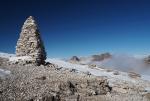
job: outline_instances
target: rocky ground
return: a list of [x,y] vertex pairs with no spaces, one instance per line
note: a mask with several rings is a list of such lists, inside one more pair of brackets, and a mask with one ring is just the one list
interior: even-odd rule
[[[138,84],[140,85],[129,82],[122,82],[108,78],[105,76],[95,76],[89,73],[78,72],[77,73],[75,69],[69,69],[57,66],[58,65],[52,64],[47,64],[46,66],[40,65],[42,66],[38,66],[26,65],[26,66],[14,64],[8,64],[8,59],[2,58],[0,58],[0,73],[3,72],[3,75],[0,75],[0,101],[150,101],[150,93],[148,88],[147,90],[142,86],[146,87],[145,86],[149,87],[150,86],[150,82],[149,81],[141,82],[139,79],[139,83],[144,83],[142,84]],[[132,73],[132,76],[135,76],[137,74]],[[117,72],[115,75],[119,75]],[[107,71],[110,72],[112,71]]]

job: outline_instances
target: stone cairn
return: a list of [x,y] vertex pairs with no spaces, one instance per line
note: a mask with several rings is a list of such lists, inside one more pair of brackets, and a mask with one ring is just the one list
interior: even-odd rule
[[29,16],[26,21],[25,21],[20,34],[20,37],[17,43],[16,50],[16,56],[19,57],[28,56],[32,58],[32,62],[31,60],[30,62],[36,65],[40,65],[45,63],[46,58],[46,54],[45,50],[44,45],[41,39],[39,30],[36,22],[32,16]]

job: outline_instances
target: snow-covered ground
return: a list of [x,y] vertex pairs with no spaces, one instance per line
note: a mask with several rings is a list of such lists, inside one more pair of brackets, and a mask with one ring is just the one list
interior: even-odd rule
[[10,74],[11,72],[7,70],[1,69],[0,70],[0,77],[5,77],[5,76]]
[[121,54],[117,53],[119,54],[111,54],[113,55],[109,58],[105,58],[104,60],[100,60],[96,61],[92,59],[94,58],[91,56],[85,57],[81,57],[79,62],[82,64],[94,64],[98,66],[103,67],[110,69],[114,69],[116,70],[128,72],[133,71],[137,73],[143,74],[150,75],[150,64],[149,66],[146,62],[145,64],[144,58],[148,56],[149,55],[137,55]]
[[[107,79],[111,82],[123,82],[121,81],[126,82],[130,82],[136,84],[140,84],[138,83],[145,84],[145,82],[150,82],[150,76],[148,75],[141,75],[141,78],[136,79],[134,78],[129,77],[128,74],[128,73],[115,70],[111,71],[108,72],[107,69],[98,68],[98,67],[91,68],[87,65],[83,65],[70,63],[60,59],[49,59],[45,60],[47,61],[54,64],[58,65],[60,67],[72,69],[76,69],[79,72],[88,73],[86,72],[93,74],[91,75],[100,76],[105,76],[109,78]],[[6,57],[10,59],[8,60],[15,61],[19,59],[29,59],[27,58],[31,59],[28,57],[15,57],[15,55],[11,54],[4,53],[0,53],[0,57]],[[9,72],[1,69],[0,71],[0,75],[9,74]],[[115,73],[116,71],[120,73],[118,75],[114,75],[114,71]],[[150,86],[150,85],[147,87],[148,89]]]
[[[97,76],[106,76],[112,78],[112,77],[115,78],[120,79],[126,81],[130,81],[134,82],[138,80],[131,78],[130,78],[126,72],[121,72],[119,71],[120,74],[118,75],[114,75],[112,70],[112,72],[107,72],[106,69],[102,69],[102,68],[95,67],[95,69],[92,69],[87,66],[89,65],[85,65],[73,64],[68,62],[62,61],[64,60],[52,59],[47,59],[47,61],[53,63],[53,64],[57,64],[58,66],[66,68],[75,69],[82,72],[89,72],[94,75]],[[146,75],[142,75],[141,78],[141,79],[150,81],[150,76]]]
[[20,57],[9,57],[9,61],[15,61],[13,62],[20,60],[32,60],[32,58],[28,56],[22,56]]
[[[75,69],[79,71],[80,72],[88,73],[86,72],[88,72],[92,74],[92,75],[99,76],[106,76],[108,79],[111,85],[113,85],[115,82],[120,83],[126,82],[131,83],[135,85],[141,85],[148,88],[146,88],[147,90],[150,86],[149,84],[150,82],[150,76],[146,75],[141,75],[141,78],[135,79],[137,78],[130,78],[132,77],[128,76],[128,73],[119,71],[116,72],[119,72],[119,75],[114,75],[113,73],[117,70],[114,70],[110,72],[107,71],[107,69],[97,68],[99,67],[89,68],[88,65],[84,65],[74,64],[67,62],[64,61],[59,59],[47,59],[48,62],[58,65],[60,67],[68,68],[71,69]],[[148,82],[148,86],[147,84]]]
[[31,60],[33,59],[29,56],[24,56],[18,57],[17,58],[15,54],[11,54],[5,53],[0,52],[0,57],[7,58],[10,60],[8,61],[15,61],[13,62],[20,60]]
[[6,58],[15,57],[15,54],[11,54],[0,52],[0,57]]

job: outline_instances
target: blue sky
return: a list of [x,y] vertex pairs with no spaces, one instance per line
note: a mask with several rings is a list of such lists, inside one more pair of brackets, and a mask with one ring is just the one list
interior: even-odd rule
[[18,39],[21,28],[26,18],[31,15],[34,16],[39,26],[42,38],[44,42],[48,57],[69,57],[73,55],[83,56],[105,52],[116,53],[139,54],[150,54],[150,5],[150,0],[38,0],[36,3],[35,0],[15,0],[11,1],[7,0],[1,0],[0,3],[0,47],[0,51],[5,52],[11,53],[15,53],[15,46]]

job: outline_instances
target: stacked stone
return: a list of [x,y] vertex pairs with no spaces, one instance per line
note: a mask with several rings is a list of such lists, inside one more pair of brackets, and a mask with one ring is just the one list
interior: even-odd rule
[[37,24],[32,16],[28,17],[30,18],[26,18],[28,19],[25,21],[20,34],[20,37],[17,43],[16,50],[16,56],[20,57],[21,56],[28,56],[32,58],[33,60],[31,62],[37,65],[44,64],[46,59],[46,54],[45,50],[44,45],[41,39],[39,30]]

